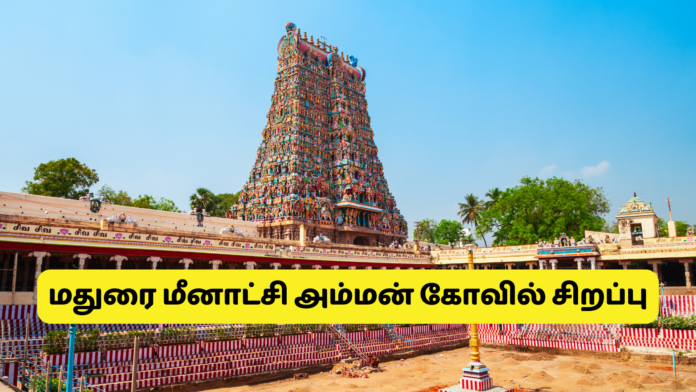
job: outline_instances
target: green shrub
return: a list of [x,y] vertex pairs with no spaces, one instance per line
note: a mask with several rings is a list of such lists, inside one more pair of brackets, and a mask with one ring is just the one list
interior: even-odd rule
[[660,317],[656,320],[647,324],[635,324],[627,325],[628,328],[660,328],[674,330],[696,330],[696,316],[663,316],[665,317]]
[[[36,392],[46,392],[46,380],[45,382],[46,374],[39,374],[38,377],[34,377],[29,384],[29,390]],[[56,378],[51,378],[50,392],[59,392],[59,380]],[[66,384],[64,380],[61,384],[60,392],[65,391],[66,389]],[[54,376],[58,376],[55,373]]]
[[57,330],[47,333],[44,337],[44,344],[43,349],[47,355],[57,354],[63,354],[67,352],[68,341],[67,338],[68,334],[66,330]]
[[99,350],[99,339],[101,334],[99,329],[95,329],[89,330],[77,330],[75,338],[75,352],[91,352]]

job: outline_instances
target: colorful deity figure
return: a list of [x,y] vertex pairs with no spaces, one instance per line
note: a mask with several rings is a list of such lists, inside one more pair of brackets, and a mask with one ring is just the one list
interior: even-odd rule
[[[389,192],[382,165],[378,158],[365,95],[365,70],[359,66],[356,56],[346,57],[333,46],[320,45],[300,36],[297,26],[289,22],[277,47],[278,55],[277,76],[265,127],[255,163],[251,169],[249,179],[239,197],[240,206],[267,206],[269,209],[243,212],[232,209],[226,216],[249,220],[270,220],[292,217],[321,222],[341,219],[341,223],[358,224],[365,227],[374,227],[380,219],[367,212],[356,212],[333,214],[339,203],[363,203],[391,212],[395,210],[396,204]],[[318,200],[327,198],[332,204],[327,208]],[[304,200],[294,201],[286,199],[291,195],[297,195]],[[401,223],[388,225],[402,227]]]
[[90,211],[93,213],[97,213],[99,212],[101,207],[102,201],[98,199],[92,199],[90,202]]
[[565,233],[561,233],[560,240],[559,238],[560,245],[561,247],[565,247],[570,245],[569,242],[569,240]]
[[125,213],[121,212],[118,217],[118,222],[125,223],[127,219],[127,217]]

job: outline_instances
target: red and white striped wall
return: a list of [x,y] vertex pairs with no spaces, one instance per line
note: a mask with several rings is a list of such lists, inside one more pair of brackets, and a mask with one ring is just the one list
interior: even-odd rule
[[158,357],[164,358],[167,357],[177,357],[181,356],[198,354],[200,351],[200,344],[187,344],[184,345],[161,346],[157,348]]
[[36,305],[0,305],[0,319],[5,320],[26,320],[27,316],[27,313],[29,313],[29,320],[38,320]]
[[666,295],[664,296],[660,296],[660,312],[662,316],[677,315],[691,315],[696,314],[696,296],[674,295]]
[[5,361],[1,369],[2,372],[1,377],[7,377],[7,381],[11,384],[17,386],[19,381],[18,378],[18,374],[19,364],[16,362],[11,362]]
[[481,379],[471,379],[463,377],[461,380],[461,388],[463,389],[477,391],[484,391],[493,387],[492,380],[490,377],[488,377]]
[[[129,362],[133,360],[133,349],[123,349],[121,350],[108,350],[103,353],[103,360],[108,363],[113,362],[122,362],[126,361]],[[139,353],[138,358],[142,360],[152,358],[154,354],[154,348],[139,348],[138,353]]]
[[[81,353],[75,353],[74,360],[74,365],[96,364],[101,361],[101,352],[83,352]],[[49,362],[55,366],[62,366],[67,365],[68,361],[68,354],[55,354],[51,355],[47,355],[43,356],[44,361]]]

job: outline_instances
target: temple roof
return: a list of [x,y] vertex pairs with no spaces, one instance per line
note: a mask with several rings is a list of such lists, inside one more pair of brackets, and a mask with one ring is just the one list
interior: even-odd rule
[[639,213],[644,213],[646,212],[655,214],[652,209],[651,204],[647,204],[634,194],[634,197],[630,198],[627,203],[620,206],[620,211],[618,215],[632,214]]

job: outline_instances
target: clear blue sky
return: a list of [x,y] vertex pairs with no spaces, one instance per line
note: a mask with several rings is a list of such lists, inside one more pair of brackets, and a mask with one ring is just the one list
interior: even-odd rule
[[496,1],[219,2],[133,1],[36,2],[4,1],[0,8],[0,190],[19,191],[39,163],[72,156],[96,169],[103,183],[130,193],[172,198],[180,208],[187,209],[188,196],[200,185],[217,193],[238,191],[249,176],[269,108],[276,68],[276,46],[287,21],[357,57],[367,72],[367,96],[376,142],[392,192],[410,224],[423,218],[456,219],[457,205],[468,192],[483,196],[491,187],[511,188],[524,176],[561,176],[603,187],[612,203],[611,219],[633,192],[651,202],[660,216],[667,217],[666,198],[671,197],[675,217],[696,224],[696,156],[696,2]]

